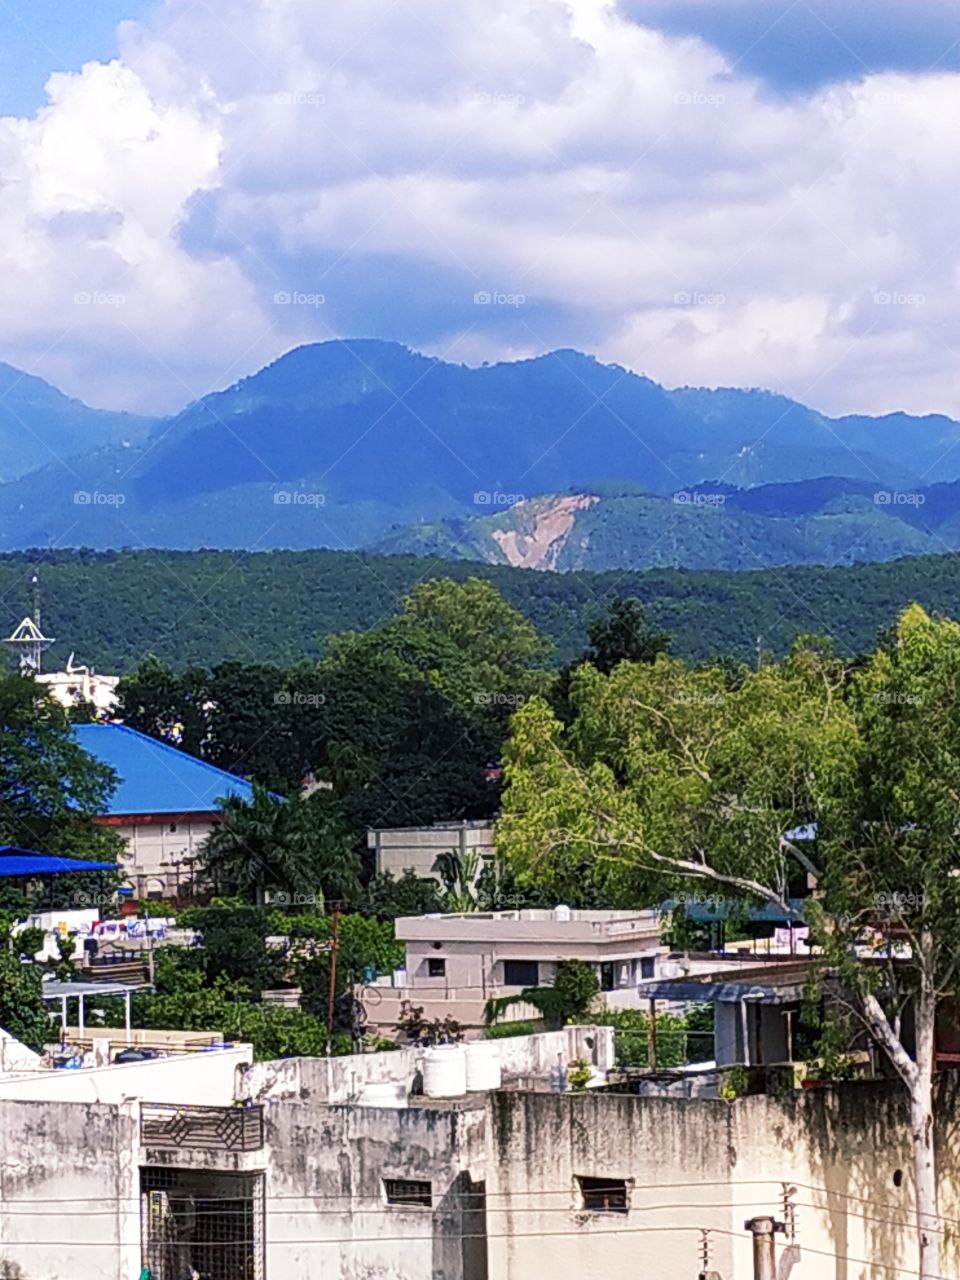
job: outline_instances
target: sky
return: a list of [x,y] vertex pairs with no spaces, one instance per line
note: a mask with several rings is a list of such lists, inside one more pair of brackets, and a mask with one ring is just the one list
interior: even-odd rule
[[960,113],[960,22],[952,0],[493,0],[478,6],[454,0],[101,0],[89,5],[1,0],[0,18],[0,357],[95,405],[165,413],[248,374],[300,342],[376,335],[463,363],[521,358],[555,347],[576,347],[669,384],[764,386],[829,412],[960,412],[960,232],[954,210],[958,163],[954,122]]

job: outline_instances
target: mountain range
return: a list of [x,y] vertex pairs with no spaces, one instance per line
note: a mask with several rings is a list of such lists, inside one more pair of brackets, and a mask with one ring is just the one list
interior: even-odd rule
[[[360,339],[299,346],[252,376],[190,404],[176,416],[156,421],[89,409],[34,378],[0,368],[0,549],[38,546],[210,548],[365,548],[558,569],[670,566],[742,568],[791,563],[848,563],[960,548],[960,423],[941,415],[829,418],[783,396],[756,390],[665,389],[647,378],[572,350],[477,368],[448,363],[388,342]],[[17,453],[25,431],[34,446]]]

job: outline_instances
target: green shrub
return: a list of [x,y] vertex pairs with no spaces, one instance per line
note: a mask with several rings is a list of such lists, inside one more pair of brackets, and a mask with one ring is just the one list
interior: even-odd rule
[[544,1029],[543,1024],[538,1024],[531,1021],[510,1021],[491,1025],[485,1028],[483,1038],[493,1040],[537,1034]]

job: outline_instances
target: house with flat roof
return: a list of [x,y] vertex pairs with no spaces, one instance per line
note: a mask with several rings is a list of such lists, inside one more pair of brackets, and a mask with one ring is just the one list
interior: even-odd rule
[[127,842],[123,866],[128,888],[136,898],[156,899],[176,896],[180,887],[195,878],[198,848],[219,819],[219,801],[234,795],[250,800],[254,792],[247,781],[129,727],[111,722],[74,725],[73,734],[84,751],[115,770],[119,782],[99,823],[116,828]]
[[[452,1017],[472,1036],[479,1035],[484,1025],[484,1010],[488,999],[518,994],[526,988],[552,985],[560,960],[580,960],[594,966],[605,1004],[617,1007],[638,1007],[636,993],[639,981],[657,976],[659,962],[668,950],[660,942],[661,924],[657,911],[574,910],[561,905],[551,910],[539,909],[402,917],[395,922],[397,939],[405,944],[405,968],[379,980],[364,996],[368,1020],[386,1034],[395,1023],[405,1000],[424,1007],[426,1017]],[[534,1010],[518,1004],[511,1018],[540,1017]]]

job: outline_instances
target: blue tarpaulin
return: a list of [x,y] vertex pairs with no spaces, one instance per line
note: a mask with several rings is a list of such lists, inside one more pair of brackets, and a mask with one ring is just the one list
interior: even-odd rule
[[26,876],[120,870],[116,864],[88,861],[83,859],[59,857],[13,846],[5,845],[0,847],[0,877],[21,877]]

